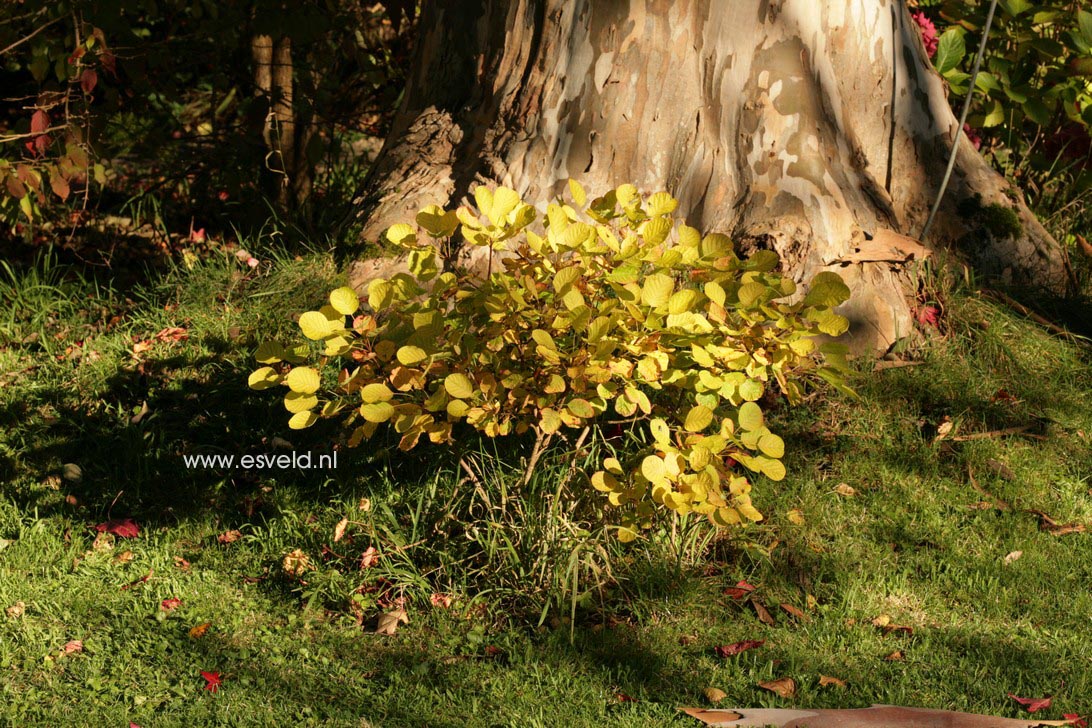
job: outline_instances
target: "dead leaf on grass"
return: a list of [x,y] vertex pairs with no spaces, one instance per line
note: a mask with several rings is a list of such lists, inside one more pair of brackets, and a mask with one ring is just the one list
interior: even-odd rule
[[1004,557],[1004,564],[1010,564],[1022,556],[1023,552],[1019,550],[1011,552]]
[[313,569],[312,563],[306,553],[299,549],[295,549],[283,557],[282,562],[282,567],[285,573],[291,576],[299,578]]
[[1043,698],[1026,698],[1020,697],[1010,692],[1006,695],[1024,707],[1030,714],[1041,709],[1050,708],[1052,701],[1052,697],[1048,696]]
[[842,688],[848,687],[847,686],[846,682],[838,678],[824,675],[820,675],[820,679],[819,683],[820,687],[831,685]]
[[237,541],[242,537],[242,533],[238,529],[234,529],[225,532],[217,536],[217,541],[221,544],[225,545],[233,543]]
[[380,615],[376,630],[376,634],[394,635],[399,627],[400,623],[408,623],[408,616],[404,608],[400,607]]
[[10,619],[16,619],[21,617],[25,612],[25,603],[22,601],[18,601],[13,605],[5,609],[5,614]]
[[789,677],[783,677],[775,680],[759,683],[759,687],[773,692],[783,698],[790,698],[795,695],[797,687],[795,680]]
[[718,688],[710,687],[703,691],[705,698],[712,703],[718,703],[727,697],[726,692]]
[[1073,522],[1065,524],[1060,524],[1044,512],[1036,510],[1029,510],[1028,512],[1038,516],[1040,520],[1039,526],[1041,530],[1056,536],[1065,535],[1071,533],[1082,533],[1086,531],[1085,524]]
[[934,442],[939,442],[949,436],[953,429],[954,425],[948,416],[945,416],[937,428],[937,433]]
[[761,622],[770,626],[776,626],[776,622],[764,605],[754,599],[749,599],[750,603],[755,611],[758,618]]
[[901,650],[897,650],[882,658],[886,661],[903,661],[905,658],[904,654]]
[[780,604],[781,610],[783,610],[797,620],[801,622],[811,622],[811,617],[799,608],[787,603]]
[[62,653],[67,655],[84,651],[83,650],[83,645],[82,640],[75,639],[77,640],[71,640],[61,647]]
[[765,643],[765,640],[746,640],[726,645],[722,645],[714,647],[714,651],[719,657],[726,658],[736,655],[748,650],[760,647]]
[[1016,476],[1013,470],[1003,462],[993,459],[988,459],[985,464],[988,471],[1007,481],[1013,481]]
[[851,497],[856,495],[856,490],[851,486],[844,482],[839,484],[835,487],[834,492],[842,496]]
[[343,518],[335,525],[333,536],[333,540],[335,543],[339,541],[343,538],[349,522],[347,518]]
[[722,593],[733,599],[742,599],[749,593],[755,590],[756,587],[742,580],[739,580],[734,587],[728,587],[724,589]]
[[789,521],[797,525],[801,525],[805,524],[805,518],[803,512],[799,509],[792,509],[787,512],[787,517]]

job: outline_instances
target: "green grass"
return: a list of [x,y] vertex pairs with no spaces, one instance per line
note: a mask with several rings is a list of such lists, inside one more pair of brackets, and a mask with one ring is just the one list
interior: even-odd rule
[[[480,471],[481,488],[465,482],[456,454],[426,449],[406,459],[379,445],[340,453],[337,471],[186,471],[181,454],[269,452],[273,437],[285,437],[300,451],[328,452],[331,428],[288,433],[279,399],[246,389],[249,355],[259,339],[292,329],[290,314],[313,306],[339,279],[331,257],[317,251],[294,259],[267,254],[254,272],[226,256],[119,291],[50,264],[4,272],[0,353],[0,608],[23,602],[23,615],[0,619],[0,723],[102,725],[296,724],[398,726],[697,725],[676,712],[680,705],[705,705],[704,688],[725,690],[724,706],[860,707],[883,702],[1019,716],[1007,693],[1055,699],[1044,718],[1092,711],[1092,534],[1051,535],[1028,510],[1042,510],[1060,523],[1092,523],[1092,353],[1085,344],[1061,339],[970,291],[946,293],[946,333],[914,348],[921,366],[861,373],[858,401],[830,395],[773,416],[789,447],[786,482],[757,484],[754,500],[768,520],[704,545],[708,533],[695,523],[664,529],[627,548],[596,530],[597,497],[574,503],[557,490],[571,463],[583,470],[596,453],[552,452],[527,488],[516,492],[527,444],[467,443],[464,454]],[[721,592],[746,579],[778,622],[765,626],[750,607]],[[129,516],[141,524],[138,538],[95,540],[94,523]],[[411,620],[393,636],[374,635],[375,618],[401,597]],[[135,358],[133,345],[172,325],[186,328],[188,340],[161,343]],[[297,548],[316,566],[300,581],[285,574],[281,560]],[[781,699],[756,683],[787,675],[800,685],[794,699]],[[724,660],[712,648],[745,639],[766,639],[764,646]],[[956,442],[958,436],[1026,425],[1022,434]],[[885,634],[871,622],[882,614],[914,631]],[[983,509],[970,474],[979,487],[1012,507]],[[799,625],[779,608],[781,602],[806,609],[811,621]],[[203,691],[202,670],[222,673],[220,692]],[[361,553],[373,545],[382,556],[370,569],[359,569]],[[81,466],[80,482],[57,478],[66,462]],[[451,609],[430,606],[434,592],[454,595]],[[847,688],[819,687],[820,674],[845,679]],[[955,425],[948,439],[935,439],[945,416]],[[63,644],[82,639],[84,651],[62,656]],[[243,537],[226,545],[216,537],[235,528]],[[172,596],[183,604],[168,614],[158,605]],[[857,490],[851,498],[834,492],[840,482]],[[188,630],[207,621],[208,633],[192,638]],[[342,540],[332,536],[342,518],[349,521]],[[151,411],[133,423],[144,401]]]

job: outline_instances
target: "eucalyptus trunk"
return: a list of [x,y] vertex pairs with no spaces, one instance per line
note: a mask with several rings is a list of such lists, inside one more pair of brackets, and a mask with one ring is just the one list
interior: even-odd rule
[[[913,328],[907,297],[912,276],[907,262],[914,244],[889,232],[918,236],[936,193],[953,143],[960,145],[955,172],[926,246],[934,250],[953,248],[981,273],[1057,289],[1066,284],[1062,251],[1014,191],[959,132],[941,77],[933,70],[905,3],[891,0],[425,0],[415,60],[402,105],[359,201],[364,241],[376,241],[391,223],[410,220],[425,204],[460,205],[477,184],[503,184],[515,188],[529,202],[540,205],[562,193],[570,176],[595,195],[629,181],[647,193],[663,189],[678,197],[688,225],[732,234],[743,252],[766,247],[780,254],[785,270],[801,281],[829,268],[841,273],[854,293],[846,308],[858,346],[886,347]],[[981,226],[966,215],[971,201],[978,209],[995,203],[1014,212],[1021,225]],[[355,286],[396,269],[398,262],[373,260],[355,264],[351,276]]]

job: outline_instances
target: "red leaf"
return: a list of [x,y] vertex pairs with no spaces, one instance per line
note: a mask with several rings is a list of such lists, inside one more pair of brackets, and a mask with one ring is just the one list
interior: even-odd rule
[[724,594],[734,599],[743,599],[749,592],[754,591],[755,587],[742,580],[737,583],[735,587],[729,587],[723,590],[723,594]]
[[79,652],[82,652],[83,648],[82,640],[71,640],[62,647],[63,654],[71,654]]
[[934,306],[923,306],[915,310],[915,317],[918,323],[923,326],[928,325],[936,327],[939,320],[939,309]]
[[747,640],[725,645],[717,646],[713,649],[719,657],[725,658],[736,655],[748,650],[760,647],[765,643],[765,640]]
[[1088,724],[1086,720],[1081,716],[1077,714],[1063,714],[1063,719],[1070,721],[1070,724],[1079,728],[1087,728]]
[[167,612],[171,611],[180,606],[182,603],[180,599],[171,597],[173,598],[164,599],[161,603],[161,609]]
[[31,116],[30,131],[33,134],[42,134],[48,129],[50,122],[50,116],[46,111],[39,109]]
[[201,674],[206,681],[204,689],[213,693],[217,692],[222,682],[220,674],[217,672],[208,672],[202,671]]
[[91,94],[97,84],[98,78],[96,71],[89,68],[83,71],[80,76],[80,82],[81,88],[85,94]]
[[51,143],[51,136],[43,134],[34,138],[33,143],[37,157],[43,155]]
[[1006,694],[1012,699],[1026,708],[1029,713],[1035,712],[1042,709],[1051,707],[1052,698],[1048,696],[1044,698],[1027,698],[1019,697],[1010,692]]
[[430,596],[430,602],[432,606],[445,609],[450,607],[452,603],[452,597],[449,595],[441,593],[435,593]]
[[134,538],[138,536],[140,530],[138,524],[130,518],[112,520],[96,525],[95,530],[101,533],[106,532],[122,538]]
[[196,230],[191,230],[190,237],[191,242],[199,243],[204,242],[206,238],[205,228],[201,228]]

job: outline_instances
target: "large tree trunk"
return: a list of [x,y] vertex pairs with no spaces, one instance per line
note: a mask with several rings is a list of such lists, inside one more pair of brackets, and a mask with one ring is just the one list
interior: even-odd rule
[[[771,247],[798,281],[830,268],[846,277],[855,295],[845,310],[855,325],[858,343],[884,348],[913,328],[904,293],[909,276],[902,265],[888,262],[846,263],[852,259],[901,257],[860,253],[878,232],[920,233],[955,138],[960,158],[928,245],[935,249],[953,247],[982,273],[1055,288],[1065,284],[1061,250],[1008,185],[957,131],[941,78],[933,71],[905,4],[897,0],[437,0],[425,3],[414,65],[402,106],[360,201],[365,240],[376,240],[388,225],[409,219],[424,204],[458,204],[479,183],[500,183],[517,189],[528,202],[543,203],[561,192],[571,176],[595,194],[629,181],[648,193],[664,188],[678,197],[689,225],[732,234],[743,250]],[[1014,210],[1022,223],[1021,234],[1002,238],[972,226],[956,207],[975,195]],[[390,264],[368,260],[353,269],[354,284],[389,271]]]

